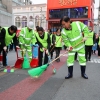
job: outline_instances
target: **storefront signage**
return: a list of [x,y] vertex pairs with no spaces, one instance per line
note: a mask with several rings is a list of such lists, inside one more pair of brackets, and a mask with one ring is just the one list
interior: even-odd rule
[[77,0],[59,0],[59,2],[61,6],[70,5],[76,5],[77,4]]

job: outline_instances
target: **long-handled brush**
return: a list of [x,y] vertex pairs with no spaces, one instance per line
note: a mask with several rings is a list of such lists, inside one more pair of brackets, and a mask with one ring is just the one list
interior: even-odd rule
[[[30,70],[28,70],[28,74],[32,77],[37,78],[41,76],[43,72],[47,69],[47,67],[59,58],[67,53],[69,51],[67,51],[65,52],[58,57],[47,64],[41,66]],[[80,42],[73,47],[74,48],[83,42],[82,40],[81,42]]]

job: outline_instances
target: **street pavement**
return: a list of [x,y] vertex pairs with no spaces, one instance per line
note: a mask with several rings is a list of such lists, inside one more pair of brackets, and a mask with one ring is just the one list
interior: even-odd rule
[[[86,74],[88,75],[89,79],[87,80],[82,78],[81,76],[80,67],[78,63],[79,62],[75,62],[73,76],[73,78],[66,80],[64,78],[68,73],[67,67],[66,64],[67,55],[65,55],[61,57],[61,59],[60,63],[54,62],[53,65],[50,65],[49,67],[43,74],[39,79],[34,79],[29,76],[27,72],[28,70],[19,69],[17,70],[13,73],[8,73],[0,72],[0,100],[100,100],[100,60],[96,55],[92,55],[92,58],[90,62],[87,62],[87,67]],[[9,52],[8,57],[8,64],[13,66],[16,60],[16,56],[15,52]],[[56,74],[52,74],[52,66],[54,66],[57,70],[57,72]]]

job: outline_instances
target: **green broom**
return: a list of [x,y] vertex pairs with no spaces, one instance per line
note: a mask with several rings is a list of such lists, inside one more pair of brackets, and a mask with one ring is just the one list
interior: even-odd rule
[[[68,52],[67,50],[66,52],[65,52],[55,59],[49,63],[36,68],[29,70],[28,69],[28,73],[31,77],[36,78],[40,77],[42,74],[47,68],[47,67],[59,58]],[[82,40],[81,42],[80,42],[73,47],[74,48],[79,45],[79,44],[83,42]]]

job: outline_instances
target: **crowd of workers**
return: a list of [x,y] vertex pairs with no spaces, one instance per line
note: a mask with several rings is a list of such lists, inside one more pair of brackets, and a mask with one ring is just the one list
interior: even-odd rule
[[[44,31],[43,27],[36,26],[36,30],[33,30],[34,23],[31,20],[26,27],[22,28],[19,34],[20,35],[16,35],[17,29],[17,27],[13,25],[9,27],[0,27],[0,54],[3,54],[3,67],[6,67],[7,65],[6,57],[8,52],[13,50],[14,47],[16,52],[16,48],[20,48],[24,51],[27,51],[30,63],[32,59],[32,46],[36,44],[38,44],[39,48],[39,61],[38,66],[49,63],[48,62],[48,56],[51,55],[51,59],[54,59],[58,57],[60,57],[59,56],[63,46],[65,50],[68,50],[68,57],[67,61],[68,71],[68,75],[64,78],[66,79],[70,78],[73,76],[73,72],[74,60],[78,60],[80,64],[81,70],[81,74],[83,78],[88,79],[88,77],[85,73],[86,67],[86,61],[90,61],[91,59],[91,54],[98,54],[99,59],[100,57],[100,39],[99,34],[93,32],[92,28],[90,27],[88,27],[83,23],[79,21],[77,21],[71,22],[69,17],[65,16],[60,20],[61,27],[63,28],[57,28],[55,32],[53,32],[49,29],[46,33],[46,31]],[[57,62],[60,62],[60,58],[59,58],[55,61]],[[55,58],[54,58],[53,52],[55,52]],[[44,62],[42,61],[43,59],[44,57]],[[78,58],[77,56],[78,54]]]

